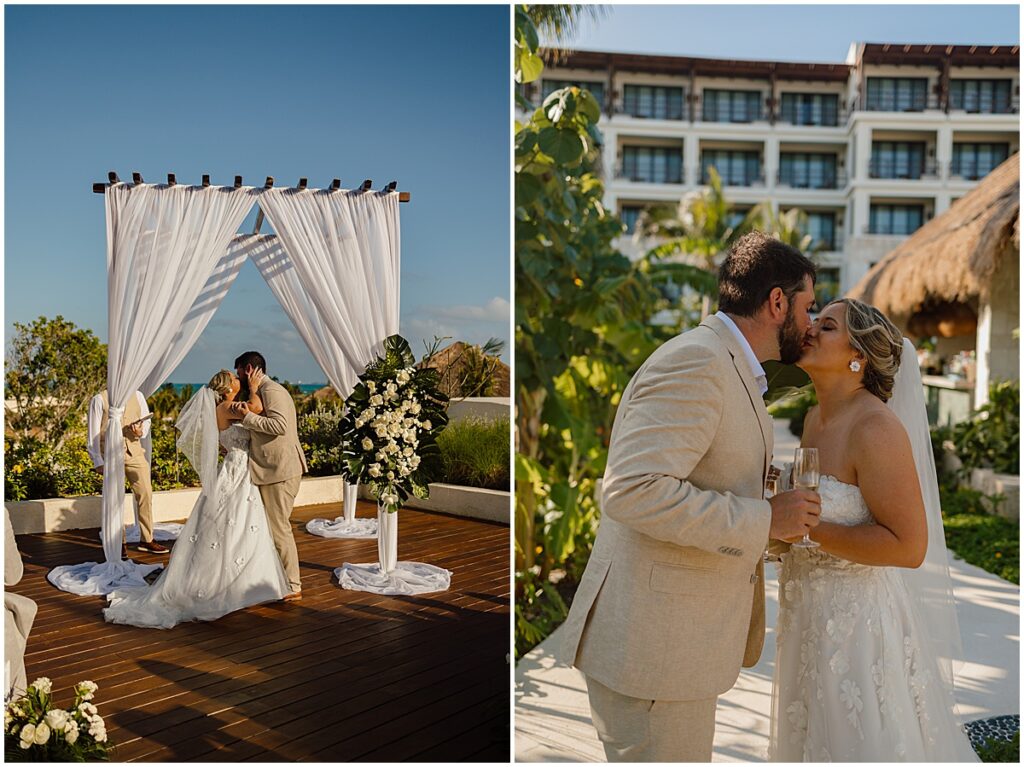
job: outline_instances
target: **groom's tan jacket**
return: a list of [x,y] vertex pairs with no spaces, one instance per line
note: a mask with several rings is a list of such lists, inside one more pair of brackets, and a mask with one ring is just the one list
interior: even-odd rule
[[563,629],[562,659],[622,695],[655,700],[699,700],[721,694],[735,684],[741,665],[754,666],[764,644],[764,596],[762,555],[768,541],[771,507],[762,495],[773,447],[772,424],[740,342],[719,318],[711,316],[697,328],[673,338],[650,356],[625,389],[615,420],[603,486],[602,517],[593,551]]
[[250,430],[250,469],[253,481],[257,486],[272,484],[300,476],[307,471],[307,465],[297,433],[297,418],[294,403],[288,390],[266,376],[258,389],[258,393],[263,405],[263,415],[248,413],[241,424]]

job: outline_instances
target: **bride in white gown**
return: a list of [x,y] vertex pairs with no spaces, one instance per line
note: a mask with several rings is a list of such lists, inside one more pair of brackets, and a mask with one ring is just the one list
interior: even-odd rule
[[[250,605],[282,599],[290,589],[272,537],[260,493],[250,479],[247,430],[233,421],[230,406],[240,390],[238,379],[228,371],[221,371],[183,407],[175,427],[180,431],[178,446],[197,470],[203,490],[175,544],[165,570],[151,586],[118,590],[108,595],[109,606],[103,610],[107,622],[168,629],[181,622],[195,620],[211,621]],[[218,445],[226,449],[223,462],[218,469]],[[248,407],[263,410],[255,394]],[[249,392],[257,391],[258,385],[250,385]]]
[[954,712],[952,661],[961,657],[921,382],[912,344],[874,307],[846,299],[827,305],[809,332],[798,365],[811,375],[820,405],[808,412],[801,445],[818,448],[821,468],[821,523],[810,532],[821,548],[791,548],[783,555],[779,580],[779,616],[769,752],[772,762],[835,761],[965,762],[978,760]]

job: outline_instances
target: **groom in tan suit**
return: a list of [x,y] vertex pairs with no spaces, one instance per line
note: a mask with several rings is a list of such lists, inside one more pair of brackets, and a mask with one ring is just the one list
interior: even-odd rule
[[301,585],[297,550],[290,522],[290,518],[301,481],[301,477],[308,469],[297,433],[297,417],[292,397],[286,389],[266,376],[266,361],[259,352],[252,351],[241,354],[235,361],[236,374],[242,382],[247,381],[250,372],[255,369],[260,371],[263,375],[257,392],[263,405],[263,415],[251,413],[240,395],[236,412],[244,416],[241,425],[250,430],[250,470],[253,483],[259,487],[278,554],[292,590],[284,601],[295,601],[301,598]]
[[763,554],[769,539],[793,539],[817,524],[821,501],[816,493],[801,489],[763,500],[773,447],[772,422],[761,397],[768,386],[760,360],[795,361],[810,323],[815,268],[799,251],[756,231],[738,241],[719,270],[719,313],[663,345],[644,363],[624,391],[615,419],[603,486],[602,517],[593,551],[564,626],[563,659],[585,672],[594,724],[610,761],[711,761],[717,696],[734,686],[741,666],[756,665],[764,642]]

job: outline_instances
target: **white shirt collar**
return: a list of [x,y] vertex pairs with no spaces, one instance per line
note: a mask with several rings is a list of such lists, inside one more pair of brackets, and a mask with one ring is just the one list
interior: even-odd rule
[[758,385],[762,395],[768,390],[767,377],[762,365],[755,355],[748,341],[733,320],[725,312],[719,311],[714,315],[718,318],[726,325],[736,338],[744,352],[744,355],[748,363]]

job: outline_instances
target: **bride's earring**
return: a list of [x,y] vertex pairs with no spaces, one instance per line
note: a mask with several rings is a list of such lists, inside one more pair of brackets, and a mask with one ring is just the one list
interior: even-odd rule
[[861,369],[861,365],[859,361],[855,359],[850,362],[849,365],[850,370],[855,373],[859,372]]

